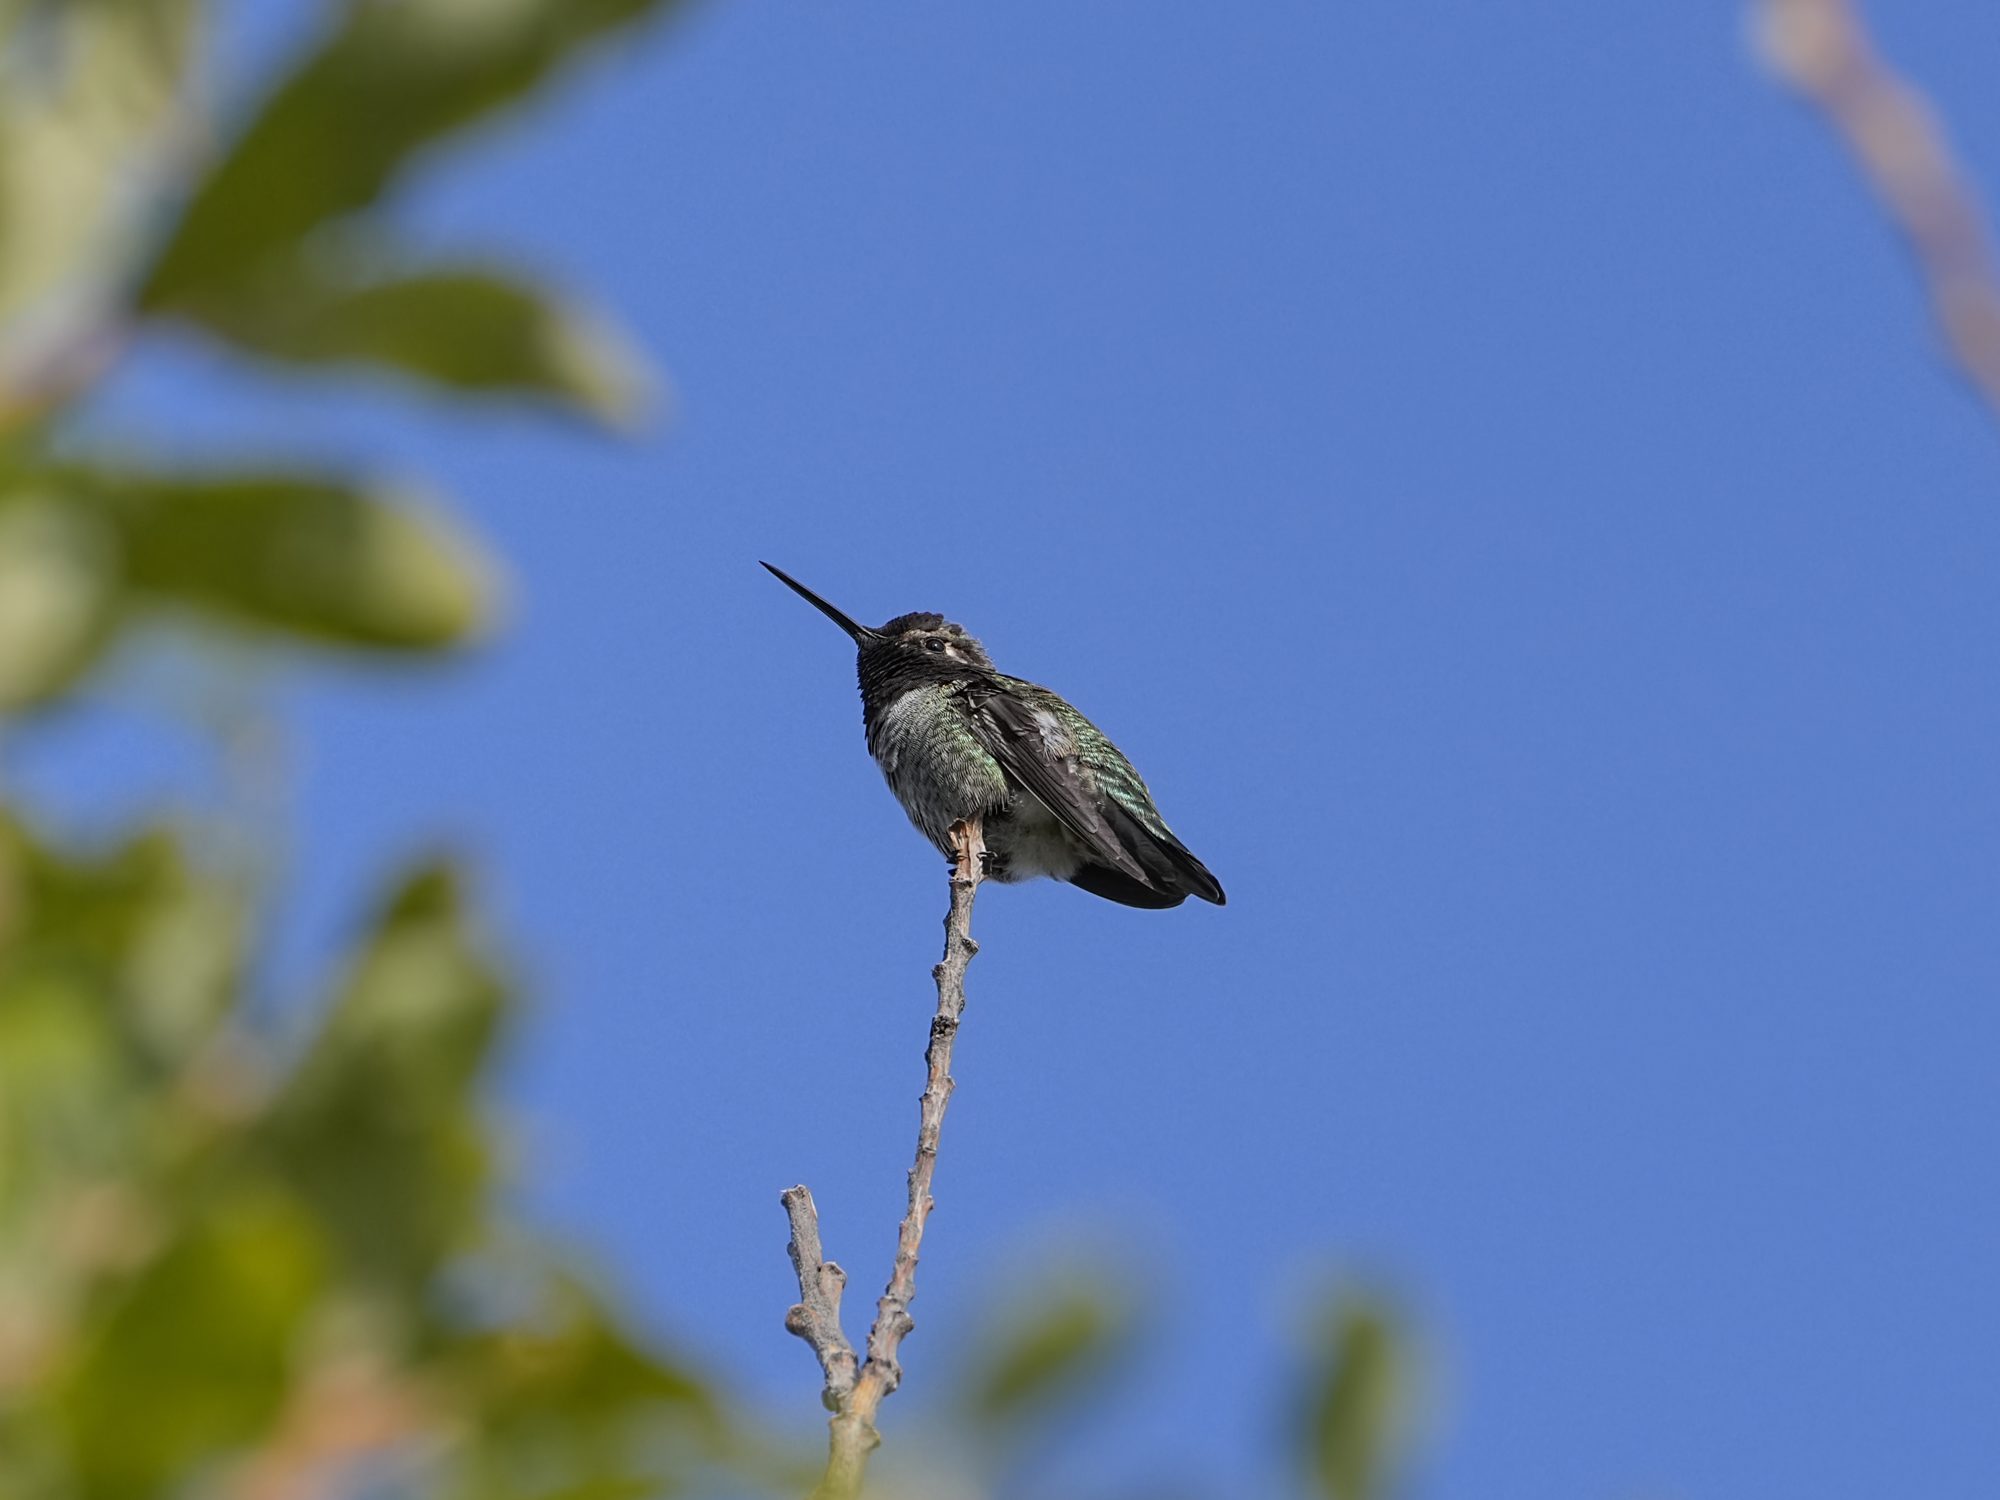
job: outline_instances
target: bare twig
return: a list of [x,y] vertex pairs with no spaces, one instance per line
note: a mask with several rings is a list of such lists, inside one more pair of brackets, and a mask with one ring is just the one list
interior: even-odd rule
[[1853,0],[1758,0],[1757,14],[1764,51],[1776,71],[1816,105],[1842,137],[1882,207],[1904,237],[1917,261],[1936,319],[1960,367],[1996,415],[2000,415],[2000,273],[1971,188],[1952,155],[1940,125],[1922,95],[1900,77],[1877,54]]
[[915,1324],[910,1312],[921,1240],[934,1201],[931,1189],[943,1119],[954,1084],[950,1072],[953,1044],[965,1003],[964,976],[977,947],[970,934],[970,917],[985,858],[982,833],[977,819],[952,826],[955,857],[943,959],[932,969],[938,996],[926,1052],[927,1082],[921,1097],[918,1139],[892,1271],[867,1342],[866,1360],[856,1369],[856,1354],[840,1327],[839,1308],[846,1277],[837,1265],[823,1260],[815,1204],[803,1185],[780,1195],[793,1227],[790,1253],[800,1281],[801,1301],[787,1314],[786,1327],[811,1345],[826,1377],[822,1400],[831,1411],[828,1464],[811,1500],[850,1500],[859,1493],[869,1456],[880,1441],[874,1419],[881,1402],[900,1383],[899,1347]]
[[838,1411],[857,1379],[856,1354],[840,1325],[840,1304],[847,1277],[837,1264],[823,1260],[815,1203],[806,1187],[798,1184],[780,1195],[791,1222],[792,1237],[788,1250],[798,1276],[803,1301],[788,1310],[786,1328],[809,1343],[820,1362],[825,1379],[822,1401],[829,1411]]

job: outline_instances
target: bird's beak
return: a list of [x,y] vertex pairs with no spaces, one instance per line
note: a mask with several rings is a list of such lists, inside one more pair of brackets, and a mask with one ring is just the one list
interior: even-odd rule
[[776,577],[841,627],[860,647],[880,639],[879,631],[861,625],[773,565],[766,562],[761,564]]

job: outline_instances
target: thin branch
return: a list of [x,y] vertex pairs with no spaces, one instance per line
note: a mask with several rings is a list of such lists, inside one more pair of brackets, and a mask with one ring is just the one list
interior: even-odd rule
[[954,1084],[950,1071],[954,1040],[965,1005],[964,976],[977,947],[970,934],[970,918],[985,859],[982,832],[977,819],[953,825],[954,864],[943,958],[932,970],[938,997],[926,1052],[927,1082],[919,1101],[920,1119],[915,1160],[909,1173],[907,1209],[900,1225],[894,1263],[867,1342],[867,1357],[856,1371],[856,1354],[839,1326],[839,1305],[846,1278],[837,1265],[823,1260],[815,1205],[803,1185],[780,1195],[793,1226],[790,1253],[800,1281],[801,1300],[787,1315],[786,1328],[809,1343],[820,1362],[825,1379],[822,1401],[830,1408],[828,1464],[810,1500],[850,1500],[859,1494],[868,1459],[880,1440],[874,1420],[881,1401],[900,1384],[899,1344],[915,1325],[910,1313],[922,1236],[934,1202],[931,1189],[943,1119]]
[[1917,262],[1935,317],[1959,365],[1994,413],[2000,417],[2000,272],[1971,187],[1955,159],[1938,121],[1924,97],[1881,59],[1852,0],[1758,0],[1757,14],[1764,51],[1774,69],[1819,109],[1842,138],[1882,207],[1904,237]]
[[837,1264],[823,1260],[816,1207],[808,1188],[798,1184],[780,1195],[793,1229],[788,1251],[797,1273],[803,1300],[788,1311],[785,1327],[813,1347],[826,1380],[821,1400],[829,1411],[838,1411],[858,1376],[856,1356],[840,1325],[840,1305],[847,1277]]

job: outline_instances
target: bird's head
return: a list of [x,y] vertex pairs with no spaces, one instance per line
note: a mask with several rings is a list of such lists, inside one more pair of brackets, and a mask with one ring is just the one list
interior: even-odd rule
[[894,659],[947,678],[964,675],[967,667],[991,672],[993,665],[980,642],[960,625],[932,612],[916,612],[895,617],[879,630],[875,650],[893,654]]
[[863,682],[873,679],[915,683],[948,681],[995,669],[981,644],[962,627],[933,612],[903,613],[877,629],[862,625],[772,565],[765,563],[766,569],[841,627],[857,645]]

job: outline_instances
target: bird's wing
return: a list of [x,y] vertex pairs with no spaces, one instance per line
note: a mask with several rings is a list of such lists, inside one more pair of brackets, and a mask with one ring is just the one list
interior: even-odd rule
[[[975,736],[1011,779],[1041,800],[1095,860],[1150,888],[1157,884],[1120,836],[1121,826],[1130,823],[1115,806],[1098,795],[1092,774],[1098,767],[1084,764],[1084,755],[1098,746],[1084,744],[1063,715],[1045,700],[1054,696],[1032,685],[1007,679],[975,687],[967,694]],[[1109,741],[1097,734],[1095,740],[1109,750]]]
[[1221,885],[1203,863],[1176,837],[1160,816],[1137,770],[1087,720],[1078,730],[1081,755],[1098,768],[1099,781],[1115,794],[1105,800],[1104,814],[1120,844],[1145,868],[1148,885],[1159,891],[1179,898],[1190,893],[1219,906],[1227,901]]
[[[1086,783],[1096,794],[1095,803],[1115,842],[1143,869],[1146,886],[1174,904],[1191,894],[1218,905],[1226,904],[1226,897],[1218,880],[1167,826],[1137,770],[1095,725],[1066,705],[1062,705],[1078,759],[1089,771]],[[1054,697],[1045,690],[1025,685],[1031,700]],[[1129,894],[1096,893],[1134,905]]]

